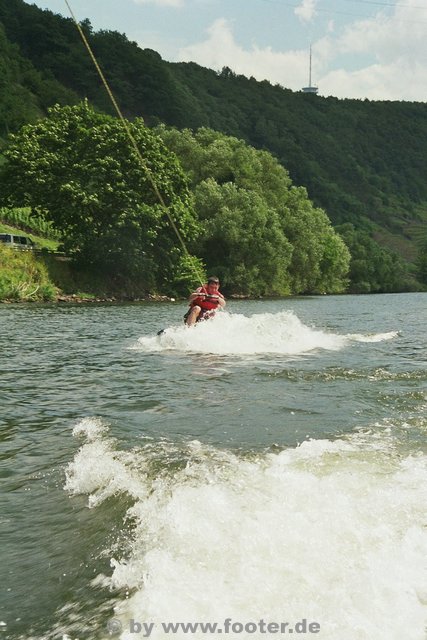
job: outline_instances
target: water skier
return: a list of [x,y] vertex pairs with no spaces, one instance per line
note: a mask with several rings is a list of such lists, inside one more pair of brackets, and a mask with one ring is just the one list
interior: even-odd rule
[[210,276],[206,284],[197,289],[189,297],[190,308],[184,316],[184,321],[188,326],[192,326],[197,322],[211,318],[215,315],[216,311],[225,307],[225,298],[219,290],[220,283],[218,278],[214,276]]

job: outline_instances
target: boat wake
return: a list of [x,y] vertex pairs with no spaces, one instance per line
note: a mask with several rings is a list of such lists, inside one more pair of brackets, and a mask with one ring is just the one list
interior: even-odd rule
[[180,444],[151,441],[128,452],[119,449],[106,424],[95,418],[87,418],[74,427],[74,434],[84,442],[66,471],[66,489],[71,495],[86,494],[92,509],[111,499],[128,501],[124,529],[129,532],[126,554],[117,548],[105,549],[112,568],[109,575],[98,574],[92,585],[118,595],[113,623],[120,625],[122,640],[133,638],[134,621],[153,621],[151,640],[162,640],[162,621],[195,620],[223,621],[228,618],[243,622],[264,619],[271,621],[307,619],[319,623],[324,636],[331,640],[421,638],[424,622],[426,586],[422,568],[427,548],[423,530],[426,477],[426,456],[397,456],[393,441],[380,434],[377,438],[356,434],[343,439],[308,441],[293,449],[242,456],[194,441]]
[[159,335],[140,337],[132,349],[147,352],[158,352],[172,350],[182,352],[192,352],[222,355],[248,355],[271,354],[296,355],[316,350],[340,350],[352,342],[378,342],[394,338],[398,335],[395,331],[370,335],[355,334],[343,335],[307,326],[293,312],[284,311],[277,313],[256,314],[250,317],[239,314],[230,314],[226,312],[217,315],[213,320],[202,322],[191,328],[183,325],[169,327]]

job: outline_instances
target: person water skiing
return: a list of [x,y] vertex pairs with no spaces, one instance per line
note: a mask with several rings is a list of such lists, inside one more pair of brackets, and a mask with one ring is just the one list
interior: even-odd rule
[[184,316],[184,320],[187,325],[191,326],[200,321],[213,317],[218,309],[224,308],[226,303],[224,296],[220,293],[219,288],[220,284],[219,279],[215,276],[210,276],[206,284],[197,289],[189,297],[190,308]]

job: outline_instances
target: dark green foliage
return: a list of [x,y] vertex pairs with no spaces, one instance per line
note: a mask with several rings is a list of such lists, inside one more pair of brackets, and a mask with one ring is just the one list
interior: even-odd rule
[[[167,121],[184,127],[188,112],[192,112],[200,124],[204,121],[203,110],[186,87],[175,79],[173,71],[161,58],[159,54],[149,49],[141,50],[136,43],[129,41],[124,34],[105,30],[94,33],[89,20],[84,20],[82,26],[100,65],[126,116],[139,116],[150,122]],[[36,69],[46,77],[54,79],[83,98],[87,98],[106,113],[115,113],[90,57],[71,18],[64,18],[49,11],[42,11],[34,5],[29,6],[21,0],[0,0],[0,21],[3,25],[10,41],[18,45],[22,55],[29,59]],[[55,101],[44,105],[51,106]]]
[[[23,124],[34,121],[43,114],[48,106],[55,103],[70,104],[77,101],[77,96],[50,75],[42,73],[36,70],[31,62],[21,54],[19,47],[8,39],[0,19],[0,138],[19,129]],[[0,12],[2,7],[0,0]]]
[[351,253],[350,272],[350,293],[385,293],[400,291],[411,288],[407,266],[403,262],[396,254],[378,245],[366,231],[358,230],[349,222],[336,228],[344,240]]
[[420,249],[418,258],[417,263],[417,275],[420,281],[425,285],[427,285],[427,236],[420,244]]

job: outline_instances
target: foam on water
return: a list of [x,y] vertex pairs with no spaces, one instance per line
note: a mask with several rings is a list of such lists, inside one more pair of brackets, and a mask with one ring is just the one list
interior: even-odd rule
[[396,331],[390,331],[382,333],[374,334],[369,334],[365,335],[361,334],[348,334],[347,337],[348,339],[353,340],[359,342],[373,343],[380,342],[388,340],[395,338],[400,334]]
[[[129,554],[124,558],[111,553],[112,576],[100,576],[93,582],[131,593],[119,602],[115,616],[122,624],[121,639],[140,638],[130,631],[130,620],[156,623],[150,638],[165,638],[159,623],[207,621],[223,623],[225,618],[246,623],[251,621],[296,622],[302,618],[320,623],[319,637],[334,640],[423,640],[426,615],[427,587],[423,566],[427,555],[425,528],[425,505],[427,501],[427,460],[424,455],[402,457],[391,435],[356,434],[345,439],[308,441],[296,448],[244,457],[195,442],[179,445],[152,442],[128,452],[120,451],[100,421],[89,419],[77,426],[74,433],[85,440],[67,471],[66,489],[72,494],[89,494],[89,505],[94,507],[110,496],[123,494],[134,499],[126,517],[134,524]],[[244,632],[238,638],[255,637]],[[193,638],[206,637],[196,633]]]
[[161,336],[142,336],[133,349],[149,352],[173,350],[184,352],[193,352],[223,355],[255,355],[268,353],[290,355],[302,354],[317,349],[338,350],[353,341],[377,342],[395,337],[398,333],[392,332],[366,336],[357,334],[347,336],[312,328],[302,323],[293,312],[284,311],[277,313],[256,314],[250,317],[239,314],[220,313],[213,320],[202,322],[190,328],[183,325],[168,328]]

